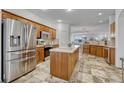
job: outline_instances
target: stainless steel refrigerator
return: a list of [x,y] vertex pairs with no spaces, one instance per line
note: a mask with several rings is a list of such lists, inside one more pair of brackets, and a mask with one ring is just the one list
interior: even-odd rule
[[35,69],[36,65],[36,47],[35,49],[36,45],[35,38],[36,28],[31,25],[23,23],[21,21],[10,19],[3,19],[2,24],[2,39],[3,55],[2,72],[2,80],[5,82],[10,82],[27,73]]

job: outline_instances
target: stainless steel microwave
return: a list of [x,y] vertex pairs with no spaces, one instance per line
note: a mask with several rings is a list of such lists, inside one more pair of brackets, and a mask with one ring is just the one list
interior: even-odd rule
[[50,39],[50,33],[48,32],[43,31],[41,37],[43,39]]

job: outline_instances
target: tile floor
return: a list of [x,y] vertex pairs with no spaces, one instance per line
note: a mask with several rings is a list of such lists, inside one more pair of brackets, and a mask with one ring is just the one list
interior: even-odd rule
[[50,61],[48,57],[46,60],[46,61],[40,64],[36,67],[36,69],[24,76],[12,82],[13,83],[117,83],[121,82],[121,70],[113,66],[108,65],[105,61],[105,59],[98,57],[93,56],[91,55],[83,54],[83,56],[80,52],[80,56],[73,73],[69,81],[66,81],[55,77],[51,78],[50,73]]

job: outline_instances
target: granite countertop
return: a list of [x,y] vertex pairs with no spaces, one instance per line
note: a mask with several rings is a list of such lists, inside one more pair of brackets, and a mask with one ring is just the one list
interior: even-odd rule
[[111,48],[115,48],[115,46],[113,45],[106,45],[94,44],[84,44],[87,45],[92,45],[105,47]]
[[104,46],[110,48],[115,48],[115,46],[108,45]]
[[[36,45],[36,47],[45,47],[45,45]],[[58,45],[60,44],[53,44],[50,46]]]
[[36,45],[36,47],[46,47],[43,45]]
[[79,47],[80,46],[75,46],[71,47],[62,47],[58,48],[50,49],[50,52],[58,52],[71,53],[75,52]]
[[106,45],[96,44],[83,44],[86,45],[90,45],[99,46],[103,46],[104,47]]

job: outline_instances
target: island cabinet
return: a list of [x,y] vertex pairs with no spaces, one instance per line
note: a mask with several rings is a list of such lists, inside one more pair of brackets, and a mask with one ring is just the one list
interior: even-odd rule
[[50,72],[51,76],[54,76],[65,80],[69,80],[75,67],[77,61],[79,56],[79,48],[76,49],[72,52],[70,52],[66,51],[68,52],[64,51],[65,52],[59,51],[62,49],[57,48],[56,49],[52,49],[52,51],[50,53]]
[[37,64],[38,64],[44,61],[44,46],[37,46],[36,49],[36,60]]

